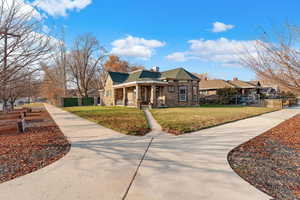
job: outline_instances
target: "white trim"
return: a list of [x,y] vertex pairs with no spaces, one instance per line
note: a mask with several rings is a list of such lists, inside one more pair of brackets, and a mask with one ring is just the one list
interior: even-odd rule
[[148,83],[152,84],[156,84],[154,83],[159,84],[167,84],[165,85],[169,84],[167,82],[157,81],[136,81],[132,82],[126,83],[115,85],[112,87],[115,88],[125,86],[131,85],[134,84],[150,84]]

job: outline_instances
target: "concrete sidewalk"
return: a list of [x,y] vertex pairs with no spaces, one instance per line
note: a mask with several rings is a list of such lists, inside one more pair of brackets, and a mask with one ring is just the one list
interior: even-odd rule
[[47,105],[48,111],[72,144],[70,152],[65,157],[54,163],[44,168],[30,174],[15,179],[6,183],[0,184],[0,199],[3,200],[99,200],[120,200],[123,196],[126,190],[140,160],[151,138],[141,137],[133,137],[118,133],[81,118],[57,108]]
[[[133,200],[174,200],[178,199],[199,200],[267,200],[271,198],[262,193],[244,181],[234,173],[227,163],[227,154],[231,149],[257,135],[271,128],[296,114],[300,113],[300,109],[287,109],[240,121],[176,137],[168,134],[154,134],[154,139],[129,190],[126,199]],[[46,106],[49,112],[73,145],[71,150],[65,157],[51,165],[35,172],[18,178],[0,185],[0,199],[11,200],[21,199],[29,200],[105,200],[122,199],[152,137],[136,137],[123,135],[89,121],[80,118],[74,115],[51,106]]]
[[295,108],[274,112],[224,125],[199,131],[191,134],[187,134],[176,137],[166,135],[163,137],[156,138],[151,146],[128,195],[128,199],[133,200],[159,200],[167,199],[176,200],[188,199],[199,200],[262,200],[268,200],[272,198],[261,192],[243,180],[233,172],[227,161],[227,154],[235,147],[273,127],[296,114],[300,113],[300,109]]

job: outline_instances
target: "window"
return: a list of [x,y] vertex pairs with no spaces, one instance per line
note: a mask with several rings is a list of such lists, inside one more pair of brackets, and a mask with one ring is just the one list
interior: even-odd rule
[[168,86],[168,92],[170,93],[174,93],[175,91],[175,86]]
[[187,100],[187,86],[179,86],[179,101],[184,102],[188,101]]
[[198,93],[197,95],[198,88],[195,86],[193,86],[193,101],[197,102],[198,100]]

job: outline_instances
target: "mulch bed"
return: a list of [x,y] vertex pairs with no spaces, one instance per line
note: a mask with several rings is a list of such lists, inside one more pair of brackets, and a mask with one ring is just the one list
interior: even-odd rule
[[300,115],[298,115],[282,123],[259,136],[247,142],[232,150],[228,155],[228,161],[235,172],[252,185],[271,196],[277,200],[291,200],[300,199]]
[[[66,138],[46,110],[42,109],[41,111],[32,113],[27,113],[25,119],[28,126],[25,133],[18,133],[17,128],[2,130],[0,128],[0,183],[7,181],[32,172],[44,167],[56,161],[64,156],[70,150],[70,145]],[[13,123],[13,118],[16,123],[19,119],[18,117],[12,118],[12,115],[19,116],[15,114],[8,114],[6,118],[4,114],[0,114],[0,126],[8,122]]]

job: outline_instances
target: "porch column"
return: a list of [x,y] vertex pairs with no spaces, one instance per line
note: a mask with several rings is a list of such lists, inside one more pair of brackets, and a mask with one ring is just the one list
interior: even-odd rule
[[162,88],[163,92],[162,90],[163,98],[163,103],[165,106],[166,102],[167,90],[167,86],[163,86],[163,90]]
[[123,89],[123,105],[126,106],[127,96],[127,89],[125,86]]
[[115,89],[112,90],[113,106],[117,105],[116,104],[116,98],[115,93]]
[[143,100],[146,101],[148,100],[148,91],[146,86],[145,89],[145,94],[143,95],[145,95]]
[[140,106],[141,98],[141,89],[139,85],[136,85],[136,106],[139,107]]
[[156,87],[157,86],[153,85],[151,87],[151,92],[150,103],[153,104],[151,105],[155,107],[156,105]]

